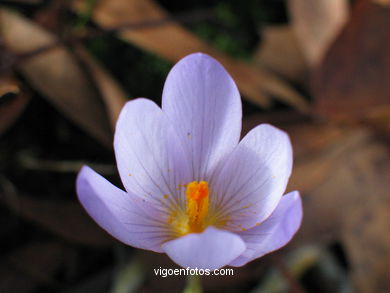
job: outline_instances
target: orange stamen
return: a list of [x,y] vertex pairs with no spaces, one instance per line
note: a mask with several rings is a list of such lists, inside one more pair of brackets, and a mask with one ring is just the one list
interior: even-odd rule
[[188,219],[188,232],[201,232],[205,227],[204,220],[208,212],[209,196],[208,183],[205,181],[196,182],[198,181],[193,181],[187,185],[186,193],[187,199],[187,207],[186,211]]

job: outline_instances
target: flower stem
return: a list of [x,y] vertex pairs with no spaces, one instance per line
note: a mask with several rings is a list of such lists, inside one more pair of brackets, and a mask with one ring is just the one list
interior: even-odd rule
[[199,275],[195,274],[196,275],[189,275],[187,278],[186,286],[184,290],[183,289],[183,293],[202,293],[201,277]]

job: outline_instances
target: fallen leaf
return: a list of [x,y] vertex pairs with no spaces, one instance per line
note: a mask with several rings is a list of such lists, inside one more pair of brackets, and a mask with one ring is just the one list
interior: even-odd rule
[[312,89],[316,104],[316,109],[319,114],[338,121],[361,121],[381,127],[382,123],[384,131],[389,130],[390,117],[390,84],[388,80],[390,73],[390,40],[387,29],[390,25],[390,9],[373,3],[369,0],[359,0],[355,6],[349,22],[341,34],[333,44],[318,70],[313,74]]
[[354,181],[352,183],[359,189],[354,195],[354,200],[349,201],[345,212],[349,215],[345,218],[342,237],[351,264],[353,281],[360,292],[386,292],[390,287],[390,233],[390,216],[389,212],[390,208],[390,196],[389,192],[390,172],[390,155],[388,147],[380,143],[372,143],[367,145],[363,145],[352,154],[348,160],[349,176],[353,176]]
[[[18,118],[23,112],[27,105],[30,100],[30,95],[20,89],[19,83],[12,77],[2,77],[0,80],[0,135],[1,135],[16,122]],[[8,98],[4,96],[9,95]]]
[[316,67],[321,61],[328,48],[347,20],[349,12],[348,1],[346,0],[318,0],[314,1],[310,0],[288,0],[288,5],[291,22],[293,28],[299,41],[307,61],[311,67]]
[[[353,281],[358,292],[383,292],[390,287],[390,279],[385,276],[390,276],[390,238],[388,232],[390,228],[390,215],[388,211],[390,207],[390,196],[388,192],[388,182],[390,182],[390,153],[387,145],[373,136],[368,130],[352,128],[343,129],[336,125],[328,126],[338,128],[327,132],[334,133],[314,148],[306,142],[311,138],[315,141],[321,141],[323,127],[312,125],[313,130],[317,127],[317,131],[306,132],[306,136],[302,134],[304,129],[298,127],[286,128],[292,138],[294,147],[301,145],[300,154],[295,160],[294,168],[288,190],[300,190],[303,195],[304,207],[304,218],[301,229],[293,243],[298,244],[313,242],[325,244],[335,242],[339,242],[344,246],[348,263],[351,268]],[[305,157],[304,147],[307,151]]]
[[275,26],[265,27],[262,32],[263,36],[263,40],[255,51],[254,58],[255,63],[263,67],[267,68],[271,71],[277,73],[285,78],[302,84],[306,81],[308,73],[307,72],[308,68],[296,36],[290,25],[282,25],[280,26]]
[[[348,126],[341,126],[333,123],[323,122],[303,121],[296,123],[281,120],[278,126],[288,132],[292,141],[294,152],[294,165],[287,191],[299,190],[303,197],[304,215],[302,225],[293,241],[289,244],[290,248],[314,243],[324,245],[335,243],[340,243],[344,249],[355,286],[358,292],[386,292],[386,288],[390,288],[390,279],[385,276],[390,276],[390,238],[388,232],[390,228],[390,196],[388,190],[388,182],[390,182],[390,154],[388,146],[384,141],[379,139],[367,128],[360,128]],[[262,116],[257,114],[257,123],[263,123],[268,121]],[[255,116],[249,119],[250,126],[256,124]],[[244,118],[243,129],[247,128],[248,118]]]
[[[29,82],[61,112],[79,125],[86,131],[106,145],[111,147],[112,141],[112,135],[104,106],[98,95],[97,91],[89,81],[71,53],[64,46],[57,46],[56,48],[34,56],[20,62],[18,67]],[[14,52],[20,54],[27,53],[50,44],[54,44],[59,41],[54,35],[46,31],[26,18],[3,8],[0,11],[0,20],[1,34],[6,46]]]
[[88,71],[91,75],[96,85],[99,90],[105,104],[110,120],[112,129],[115,129],[117,119],[122,108],[128,99],[128,95],[126,94],[124,90],[114,78],[103,68],[101,64],[90,55],[87,50],[80,46],[79,46],[75,48],[77,54],[87,68]]
[[16,160],[15,165],[25,170],[32,170],[36,172],[39,171],[57,173],[66,173],[77,174],[84,165],[87,165],[94,169],[95,171],[104,176],[111,176],[117,174],[117,169],[115,165],[111,164],[102,164],[91,162],[87,162],[84,160],[77,161],[63,160],[53,160],[43,159],[36,157],[28,153],[20,152],[15,159]]
[[367,140],[368,133],[365,130],[345,128],[327,124],[317,123],[319,124],[297,125],[287,128],[293,144],[295,162],[292,175],[289,181],[289,190],[298,190],[303,193],[310,192],[325,182],[339,164],[341,158],[352,149],[361,143],[362,141]]
[[64,4],[66,3],[62,0],[55,0],[51,1],[45,5],[34,14],[33,18],[36,23],[48,30],[52,32],[58,32],[61,27],[61,23],[64,23],[64,12],[66,8]]
[[385,137],[389,138],[390,136],[390,109],[389,105],[384,107],[376,107],[369,112],[364,120],[364,122],[368,125],[378,133]]
[[385,6],[389,6],[390,5],[390,1],[388,0],[373,0],[374,3]]
[[0,79],[0,100],[4,96],[8,94],[12,94],[16,95],[20,93],[20,87],[16,79],[9,76],[2,76]]
[[[252,102],[267,108],[270,104],[269,94],[280,100],[305,112],[308,108],[306,100],[290,86],[274,74],[266,70],[257,68],[235,60],[213,48],[209,45],[177,23],[171,20],[171,22],[141,29],[123,29],[118,33],[122,39],[174,62],[191,53],[196,52],[203,52],[211,55],[221,62],[232,76],[237,83],[244,96]],[[170,15],[152,0],[139,1],[135,0],[128,1],[126,0],[104,0],[98,2],[92,17],[95,22],[103,28],[110,29],[132,24],[148,23],[153,20],[166,19]],[[77,11],[83,11],[87,0],[74,1],[74,6]]]

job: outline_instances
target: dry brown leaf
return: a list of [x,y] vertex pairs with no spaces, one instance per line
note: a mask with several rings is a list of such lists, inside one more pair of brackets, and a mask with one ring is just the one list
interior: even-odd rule
[[292,21],[292,26],[296,34],[308,63],[312,67],[316,67],[321,61],[328,48],[345,23],[348,17],[349,9],[347,0],[288,0],[289,11]]
[[243,120],[242,126],[241,137],[248,133],[251,129],[257,126],[262,123],[268,123],[276,125],[289,125],[302,122],[306,122],[308,120],[308,116],[304,113],[300,113],[292,109],[285,110],[273,111],[259,115],[259,114],[244,115]]
[[[342,137],[331,137],[332,141],[327,144],[323,143],[322,148],[313,152],[307,152],[299,157],[299,152],[295,155],[296,163],[294,167],[292,175],[289,182],[289,190],[298,190],[303,193],[309,192],[319,187],[334,171],[339,162],[345,155],[347,153],[357,145],[367,139],[367,134],[365,131],[353,130],[343,130],[335,126],[335,131],[339,131]],[[297,137],[290,129],[294,148],[300,150],[298,144],[302,146],[302,142],[297,142]],[[321,130],[322,126],[318,126],[318,130],[322,137]],[[313,134],[313,138],[320,135]]]
[[54,201],[34,199],[28,196],[16,195],[12,197],[8,194],[2,193],[0,196],[1,203],[5,205],[19,216],[24,218],[59,236],[64,238],[69,241],[81,244],[93,246],[105,246],[111,244],[111,238],[101,229],[97,226],[82,208],[79,203],[67,201]]
[[112,129],[115,129],[116,122],[119,115],[120,111],[128,99],[128,95],[126,94],[124,90],[114,78],[97,62],[83,47],[79,46],[75,48],[77,54],[84,64],[94,80],[96,85],[99,90],[105,104],[108,114],[110,118]]
[[390,158],[388,150],[383,144],[372,141],[367,141],[357,146],[353,151],[346,152],[328,173],[328,178],[320,185],[307,194],[304,201],[305,211],[305,218],[301,231],[307,240],[317,241],[321,240],[338,240],[344,245],[355,285],[359,292],[381,292],[390,286],[389,279],[384,276],[389,276],[390,252],[390,241],[388,233],[390,220],[388,211],[390,207],[388,188],[390,169]]
[[62,0],[54,0],[47,3],[40,9],[34,14],[33,19],[37,24],[52,32],[56,32],[60,31],[61,27],[61,23],[64,23],[64,12],[66,8],[66,2]]
[[16,79],[10,76],[1,76],[0,79],[0,99],[5,95],[9,94],[13,94],[15,95],[20,94],[20,86]]
[[[328,242],[337,238],[341,234],[340,225],[344,215],[343,211],[344,207],[341,202],[347,204],[353,195],[353,186],[349,186],[350,181],[345,179],[341,176],[334,176],[334,174],[340,170],[342,165],[345,160],[345,156],[361,144],[367,142],[370,136],[368,132],[364,130],[349,128],[345,128],[335,125],[320,123],[307,122],[294,125],[288,125],[284,128],[289,134],[292,141],[294,152],[294,162],[293,171],[287,189],[288,191],[299,190],[304,197],[304,205],[305,211],[304,216],[303,227],[300,232],[301,237],[305,242],[310,241]],[[348,194],[344,194],[345,189],[352,189]],[[327,194],[329,188],[333,193]],[[340,184],[344,184],[339,190]]]
[[[78,124],[85,130],[106,145],[111,147],[112,136],[104,107],[102,102],[99,98],[96,90],[88,80],[72,55],[61,45],[56,48],[41,54],[36,55],[25,60],[19,64],[19,68],[24,75],[33,86],[38,90],[61,112]],[[38,48],[58,42],[56,37],[35,24],[29,20],[19,15],[2,8],[0,11],[0,22],[1,34],[7,47],[14,52],[20,54],[25,53]]]
[[346,246],[352,269],[352,275],[355,283],[360,292],[386,292],[390,287],[390,212],[390,196],[389,192],[390,172],[390,155],[388,147],[380,143],[373,142],[368,145],[363,145],[353,153],[348,161],[349,175],[355,180],[352,182],[358,190],[354,196],[354,200],[349,201],[345,212],[349,214],[345,219],[342,237],[343,242]]
[[[278,125],[288,132],[292,141],[294,152],[294,166],[287,190],[299,190],[303,196],[304,215],[302,226],[290,246],[312,243],[328,244],[336,242],[340,242],[345,249],[347,260],[352,272],[353,281],[358,292],[385,292],[390,286],[390,237],[388,231],[390,231],[390,196],[389,192],[390,172],[390,154],[388,146],[382,141],[377,139],[368,129],[344,127],[333,124],[307,121],[293,124],[287,123]],[[257,116],[258,123],[267,121],[263,116]],[[256,125],[254,116],[249,119],[249,125]],[[248,122],[246,117],[243,124],[245,129]]]
[[[390,182],[390,153],[388,147],[376,139],[366,130],[347,128],[343,129],[338,126],[327,125],[328,131],[323,131],[325,126],[312,124],[308,126],[303,126],[286,127],[292,139],[294,148],[299,150],[295,160],[293,173],[289,183],[289,190],[300,190],[303,195],[304,203],[304,218],[302,226],[295,243],[310,242],[328,243],[332,241],[339,241],[344,245],[349,263],[351,267],[353,280],[359,292],[382,292],[390,286],[390,279],[385,277],[390,275],[390,238],[388,232],[390,228],[390,195],[388,191],[388,182]],[[319,142],[313,145],[306,143],[311,140]],[[327,138],[323,139],[324,133]],[[308,131],[308,127],[313,130]]]
[[390,106],[385,106],[387,107],[376,107],[369,112],[364,120],[369,126],[377,132],[388,138],[390,137]]
[[[285,82],[270,72],[265,70],[261,70],[233,59],[211,47],[199,38],[187,30],[182,26],[175,22],[171,22],[157,26],[145,28],[136,30],[132,29],[123,30],[119,33],[121,38],[144,49],[157,54],[174,62],[191,53],[196,52],[203,52],[212,55],[222,63],[231,74],[237,83],[244,96],[254,103],[265,107],[269,106],[270,102],[268,94],[272,94],[276,98],[301,110],[306,111],[308,107],[304,98],[293,89]],[[144,23],[153,20],[165,19],[169,16],[165,11],[152,0],[146,0],[142,1],[134,0],[104,0],[99,2],[93,13],[93,20],[102,27],[109,29],[122,26],[131,23]],[[83,11],[86,2],[85,0],[74,1],[77,11]]]
[[390,25],[390,9],[374,4],[369,0],[361,0],[356,3],[350,20],[341,34],[333,44],[323,62],[316,72],[314,72],[312,89],[316,102],[317,112],[331,119],[353,121],[362,121],[374,124],[376,128],[381,128],[385,131],[389,131],[390,115],[390,84],[388,78],[390,74],[390,39],[388,35],[388,29]]
[[330,123],[307,121],[291,124],[285,124],[289,132],[292,141],[294,152],[294,156],[295,160],[305,160],[309,157],[312,157],[322,153],[324,150],[337,148],[341,139],[352,132],[358,132],[347,127],[342,127]]
[[[7,129],[15,123],[18,117],[22,114],[28,103],[30,99],[30,95],[25,92],[21,92],[18,82],[12,77],[2,77],[0,80],[0,135],[4,133]],[[13,95],[7,98],[3,96],[7,94]],[[8,99],[4,102],[3,99]]]
[[385,6],[389,6],[390,5],[390,1],[388,0],[372,0],[374,3]]
[[264,39],[254,53],[254,57],[256,64],[264,67],[290,80],[301,83],[305,82],[307,75],[307,65],[300,47],[295,34],[291,27],[286,25],[280,26],[272,26],[264,28],[263,31]]

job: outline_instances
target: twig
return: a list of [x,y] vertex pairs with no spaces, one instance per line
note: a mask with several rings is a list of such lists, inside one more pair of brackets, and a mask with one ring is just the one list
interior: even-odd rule
[[100,173],[106,175],[112,175],[116,173],[116,169],[114,165],[110,164],[103,164],[93,163],[82,161],[76,161],[54,160],[49,160],[41,159],[31,156],[27,154],[21,153],[18,157],[17,161],[21,168],[37,171],[41,171],[61,173],[76,173],[80,170],[83,165],[87,164]]
[[14,62],[1,70],[4,72],[9,70],[18,64],[28,59],[49,51],[61,46],[70,45],[91,39],[117,33],[124,30],[137,30],[148,29],[159,26],[166,25],[173,22],[192,23],[211,19],[215,17],[214,13],[209,10],[201,10],[189,13],[188,12],[156,19],[149,19],[151,20],[135,23],[127,23],[107,29],[90,29],[88,32],[81,36],[72,36],[58,40],[52,43],[21,54],[17,54]]

